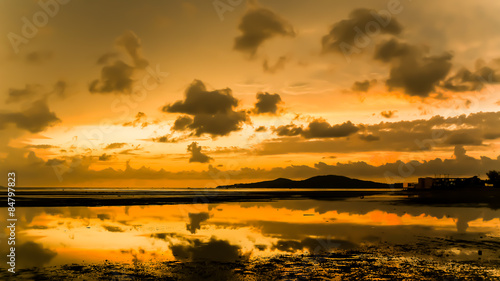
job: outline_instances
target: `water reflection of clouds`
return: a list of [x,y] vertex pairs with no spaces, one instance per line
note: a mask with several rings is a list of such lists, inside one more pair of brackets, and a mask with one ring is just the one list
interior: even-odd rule
[[[86,261],[97,262],[106,259],[121,261],[136,259],[172,259],[193,260],[209,258],[221,260],[255,256],[266,256],[278,253],[309,251],[334,248],[347,249],[362,245],[370,245],[380,243],[413,243],[422,237],[448,237],[460,234],[462,238],[473,238],[486,233],[495,236],[499,235],[500,212],[485,208],[432,207],[393,205],[382,202],[358,199],[345,201],[290,200],[286,201],[215,204],[180,207],[175,205],[153,206],[106,207],[20,208],[18,212],[20,230],[18,236],[20,243],[35,243],[51,264]],[[218,248],[225,257],[219,257],[207,251]]]

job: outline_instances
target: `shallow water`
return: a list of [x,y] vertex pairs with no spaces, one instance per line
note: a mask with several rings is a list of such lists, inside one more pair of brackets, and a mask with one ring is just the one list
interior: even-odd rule
[[[28,269],[20,273],[27,278],[34,273],[50,276],[78,275],[82,268],[88,268],[87,278],[101,279],[96,272],[110,270],[125,279],[145,274],[151,278],[174,278],[171,280],[208,279],[214,277],[195,275],[200,266],[206,271],[208,265],[222,276],[220,280],[262,280],[264,276],[257,277],[264,269],[269,267],[268,277],[276,275],[277,280],[299,280],[315,274],[322,278],[379,278],[379,274],[392,274],[397,277],[414,276],[422,273],[419,268],[450,275],[471,273],[463,278],[479,275],[483,278],[500,278],[498,267],[500,256],[500,211],[488,208],[415,206],[393,203],[398,197],[390,195],[377,195],[336,201],[303,200],[280,200],[265,202],[159,205],[155,206],[67,207],[17,207],[17,269]],[[2,208],[1,219],[6,220],[6,210]],[[1,242],[6,245],[5,232]],[[4,270],[2,275],[9,276]]]

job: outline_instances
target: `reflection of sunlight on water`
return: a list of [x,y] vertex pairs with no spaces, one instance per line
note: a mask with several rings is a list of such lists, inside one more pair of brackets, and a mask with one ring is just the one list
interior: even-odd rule
[[[458,219],[465,220],[466,225],[462,232],[467,234],[482,233],[492,237],[499,237],[499,212],[486,209],[411,207],[386,205],[370,202],[358,202],[355,207],[338,202],[327,202],[307,200],[294,202],[255,203],[241,204],[237,203],[219,204],[108,207],[18,208],[20,230],[18,232],[18,243],[32,241],[58,254],[50,259],[50,265],[87,262],[93,263],[107,261],[130,263],[135,261],[152,262],[204,257],[206,251],[212,247],[227,247],[227,255],[255,257],[265,257],[286,253],[307,253],[319,249],[344,248],[381,243],[415,243],[419,236],[444,237],[457,234]],[[457,256],[474,256],[473,250],[451,247],[442,253]],[[317,242],[326,237],[331,245],[327,246]],[[471,210],[478,214],[471,215]]]

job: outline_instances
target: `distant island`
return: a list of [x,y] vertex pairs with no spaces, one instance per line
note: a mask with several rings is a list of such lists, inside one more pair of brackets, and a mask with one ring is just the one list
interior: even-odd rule
[[226,189],[233,188],[318,188],[322,189],[329,188],[381,188],[402,187],[402,184],[391,185],[377,182],[354,179],[348,177],[335,175],[323,175],[313,177],[303,180],[294,180],[283,178],[279,178],[274,180],[251,183],[241,183],[230,185],[219,186],[216,188],[222,188]]

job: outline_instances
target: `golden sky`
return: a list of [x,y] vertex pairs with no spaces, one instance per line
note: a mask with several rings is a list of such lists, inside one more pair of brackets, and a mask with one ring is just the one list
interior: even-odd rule
[[0,166],[2,172],[16,171],[19,186],[100,186],[211,187],[219,185],[284,177],[297,179],[323,174],[334,174],[386,182],[414,181],[417,177],[438,174],[485,177],[487,171],[500,168],[498,141],[500,137],[500,99],[498,95],[500,78],[500,2],[491,0],[467,1],[286,1],[177,0],[173,1],[106,1],[52,0],[48,1],[1,1],[0,32],[5,35],[0,47]]

